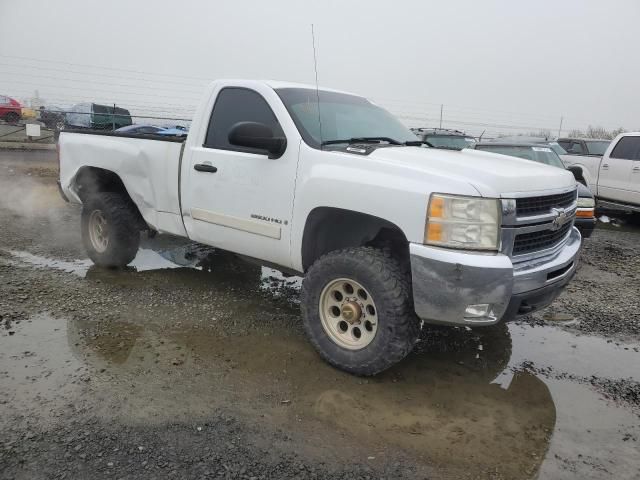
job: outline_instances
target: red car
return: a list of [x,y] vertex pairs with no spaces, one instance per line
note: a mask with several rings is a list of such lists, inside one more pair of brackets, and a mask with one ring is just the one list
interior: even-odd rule
[[7,96],[0,95],[0,119],[2,119],[9,123],[14,123],[18,121],[21,117],[22,106],[19,102]]

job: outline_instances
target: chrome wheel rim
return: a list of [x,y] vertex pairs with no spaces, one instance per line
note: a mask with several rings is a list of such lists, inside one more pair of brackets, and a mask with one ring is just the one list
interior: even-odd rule
[[352,350],[359,350],[368,346],[375,337],[378,325],[378,312],[373,298],[368,290],[358,282],[347,278],[341,278],[329,282],[321,292],[319,310],[321,321],[323,328],[331,340],[340,347]]
[[109,241],[108,236],[108,227],[106,219],[102,211],[100,210],[94,210],[91,214],[89,220],[89,235],[92,246],[97,252],[102,253],[107,249]]

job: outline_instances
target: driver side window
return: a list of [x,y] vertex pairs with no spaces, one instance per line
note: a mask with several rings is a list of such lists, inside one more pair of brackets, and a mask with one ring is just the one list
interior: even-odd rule
[[233,145],[229,143],[228,135],[233,126],[240,122],[256,122],[264,124],[271,128],[275,136],[285,137],[283,131],[275,115],[266,101],[260,94],[247,88],[228,87],[221,90],[218,95],[211,115],[205,141],[203,146],[207,148],[246,152],[251,153],[263,153],[262,151],[250,148]]

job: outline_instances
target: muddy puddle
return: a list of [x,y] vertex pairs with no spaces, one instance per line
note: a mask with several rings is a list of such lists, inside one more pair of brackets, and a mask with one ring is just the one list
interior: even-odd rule
[[[503,325],[477,330],[438,328],[426,331],[416,349],[404,362],[374,378],[362,379],[339,372],[322,362],[292,322],[297,321],[296,293],[300,279],[284,277],[272,269],[239,266],[238,261],[192,245],[145,244],[132,267],[125,270],[100,270],[83,260],[63,262],[12,251],[11,260],[33,267],[55,269],[93,281],[141,288],[152,279],[178,279],[185,288],[203,288],[203,278],[226,281],[224,302],[216,305],[232,323],[216,323],[205,311],[193,310],[179,322],[162,322],[133,307],[118,319],[56,318],[42,313],[14,326],[14,334],[0,333],[0,373],[5,397],[31,415],[46,415],[47,408],[70,403],[85,407],[105,422],[148,423],[186,422],[197,426],[217,409],[227,409],[258,425],[282,430],[301,440],[301,448],[344,460],[346,451],[360,460],[382,461],[401,450],[422,463],[453,473],[477,472],[478,477],[519,478],[634,478],[640,467],[640,411],[607,390],[607,382],[640,382],[640,344],[612,342],[595,336],[578,336],[555,326]],[[279,305],[285,293],[288,307]]]
[[[112,283],[139,284],[143,283],[141,277],[130,274],[145,272],[156,272],[164,270],[180,269],[227,274],[230,270],[244,272],[250,269],[254,271],[260,268],[260,290],[267,291],[274,295],[279,295],[298,291],[301,286],[301,278],[293,276],[286,276],[277,270],[266,267],[260,267],[239,260],[233,255],[216,252],[213,248],[171,237],[148,238],[143,236],[137,255],[126,269],[110,269],[97,267],[88,259],[63,260],[35,254],[25,251],[6,249],[1,250],[5,257],[2,261],[16,266],[50,269],[73,274],[82,278],[105,280]],[[291,301],[296,302],[294,297]]]

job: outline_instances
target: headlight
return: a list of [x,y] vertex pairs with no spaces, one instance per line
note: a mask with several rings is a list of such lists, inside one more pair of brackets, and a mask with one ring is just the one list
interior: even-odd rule
[[580,208],[594,208],[595,206],[595,202],[593,198],[583,197],[578,197],[577,203],[577,207]]
[[499,235],[501,216],[498,199],[432,194],[428,206],[424,240],[424,244],[454,248],[481,250],[499,250]]

